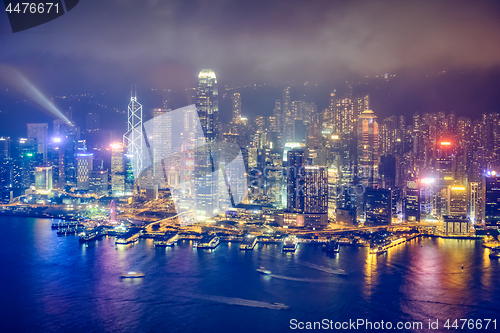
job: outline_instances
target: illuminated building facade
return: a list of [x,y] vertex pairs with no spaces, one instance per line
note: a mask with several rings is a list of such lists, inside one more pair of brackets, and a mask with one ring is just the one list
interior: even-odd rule
[[37,152],[43,155],[43,161],[45,164],[47,157],[48,131],[48,123],[28,123],[27,126],[27,137],[36,139],[37,145]]
[[143,156],[146,154],[143,154],[143,143],[144,141],[142,132],[143,116],[143,112],[142,105],[137,101],[137,97],[135,93],[135,96],[131,96],[131,99],[128,105],[128,129],[126,133],[123,137],[123,141],[126,147],[126,153],[133,155],[137,158],[133,161],[133,168],[136,170],[143,170]]
[[113,195],[123,195],[125,191],[125,176],[124,155],[125,147],[120,143],[114,143],[110,145],[112,149],[111,166],[111,189]]
[[91,170],[89,174],[89,188],[90,192],[96,193],[100,193],[104,194],[104,193],[108,192],[108,171],[106,170]]
[[408,180],[407,183],[405,197],[405,210],[404,217],[405,221],[412,222],[420,222],[420,191],[417,180]]
[[367,188],[364,195],[365,208],[366,216],[365,225],[390,225],[392,222],[392,193],[390,189],[385,189]]
[[205,220],[217,214],[219,209],[218,204],[218,169],[214,166],[219,157],[219,152],[214,149],[218,133],[218,119],[219,115],[218,104],[218,92],[217,79],[213,70],[205,69],[198,74],[198,84],[196,102],[196,107],[201,126],[203,133],[196,133],[196,137],[198,141],[196,146],[194,172],[195,176],[194,185],[195,207],[195,212],[197,220]]
[[483,180],[483,187],[484,209],[484,216],[485,224],[487,228],[491,228],[498,229],[500,226],[500,177],[494,173],[493,175],[485,176]]
[[36,190],[41,191],[48,191],[52,189],[52,167],[37,167],[35,170],[35,186]]
[[94,154],[77,154],[77,188],[80,190],[88,190],[90,183],[90,173],[93,169],[93,162]]
[[358,144],[358,164],[357,162],[358,170],[358,177],[360,182],[366,186],[377,184],[378,174],[379,152],[379,140],[378,135],[379,135],[377,119],[372,110],[365,110],[359,117],[357,134]]
[[467,216],[467,192],[466,187],[462,186],[452,186],[454,185],[448,187],[448,216]]
[[232,103],[232,122],[233,124],[237,124],[240,122],[241,116],[241,106],[242,108],[241,101],[241,97],[240,93],[235,93],[233,94]]
[[305,150],[294,149],[287,152],[287,158],[288,163],[287,168],[287,212],[294,213],[303,213],[304,209],[304,193],[302,187],[304,185],[303,180],[303,171],[305,164]]

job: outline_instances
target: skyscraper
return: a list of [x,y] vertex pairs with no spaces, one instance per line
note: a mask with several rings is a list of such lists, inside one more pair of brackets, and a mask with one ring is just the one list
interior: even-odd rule
[[241,97],[240,93],[235,93],[233,94],[232,107],[232,123],[234,124],[238,124],[241,118]]
[[383,189],[367,188],[365,192],[365,206],[366,218],[365,225],[390,225],[392,221],[392,194],[391,190],[387,189]]
[[204,132],[205,139],[209,142],[214,142],[217,136],[219,123],[218,122],[219,113],[218,104],[218,89],[216,76],[213,70],[209,69],[203,69],[198,76],[198,83],[196,103],[197,112]]
[[128,106],[128,129],[126,133],[123,138],[128,154],[134,155],[133,166],[134,170],[143,170],[143,139],[142,130],[143,114],[142,105],[137,102],[137,93],[133,97],[131,93],[131,98],[130,102]]
[[303,213],[304,205],[304,198],[303,193],[299,193],[302,185],[301,182],[302,175],[301,174],[303,168],[305,164],[305,154],[304,150],[294,149],[287,152],[287,160],[288,164],[287,169],[287,211],[291,213]]
[[495,173],[490,175],[483,178],[483,188],[484,208],[485,224],[487,228],[491,228],[498,229],[500,226],[500,177]]
[[365,185],[372,185],[377,183],[378,173],[379,154],[378,127],[377,118],[372,110],[364,110],[360,116],[358,122],[357,138],[358,140],[358,176],[360,181]]
[[77,154],[76,161],[77,159],[77,188],[80,190],[88,190],[90,183],[90,173],[93,169],[93,157],[94,157],[92,153],[88,154],[86,153]]
[[35,186],[36,190],[43,191],[48,191],[52,189],[52,168],[51,166],[49,167],[37,167],[35,170]]
[[156,143],[152,145],[153,160],[157,162],[153,164],[153,174],[156,180],[165,179],[165,174],[167,171],[162,169],[164,164],[159,162],[171,155],[172,149],[172,122],[170,112],[169,114],[170,109],[162,108],[156,108],[151,110],[153,119],[163,115],[162,120],[153,122],[153,137],[151,141]]
[[114,143],[110,145],[112,149],[111,166],[111,177],[112,195],[123,195],[125,190],[125,180],[124,157],[124,146],[120,143]]
[[304,166],[304,187],[303,191],[304,199],[304,205],[303,212],[305,215],[305,225],[312,227],[323,227],[327,225],[328,221],[328,176],[326,167],[314,166]]
[[27,123],[27,138],[33,138],[37,140],[38,149],[38,153],[43,155],[43,162],[45,163],[47,159],[47,155],[48,133],[48,123]]
[[218,169],[215,164],[217,162],[219,152],[214,149],[218,133],[218,94],[217,79],[213,70],[205,69],[198,74],[198,83],[196,103],[196,107],[201,126],[203,133],[195,133],[197,142],[196,146],[194,174],[195,174],[194,188],[195,204],[195,212],[197,220],[205,220],[215,215],[218,211]]

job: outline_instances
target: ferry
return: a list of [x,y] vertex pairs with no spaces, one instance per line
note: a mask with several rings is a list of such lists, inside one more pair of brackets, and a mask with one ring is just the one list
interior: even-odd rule
[[117,244],[124,245],[133,243],[138,242],[139,238],[139,234],[137,233],[133,235],[132,235],[129,237],[118,238],[115,240],[115,244]]
[[197,247],[199,249],[215,249],[219,244],[220,239],[216,234],[212,234],[210,235],[205,236],[198,242]]
[[93,231],[82,232],[79,236],[79,242],[80,242],[84,243],[93,241],[98,239],[103,236],[103,234],[96,230],[91,230]]
[[296,237],[292,236],[290,236],[284,240],[283,247],[283,252],[294,252],[296,251],[298,242]]
[[490,253],[489,256],[492,259],[500,259],[500,247],[494,247],[496,248],[492,248]]
[[266,269],[262,266],[259,268],[255,270],[265,275],[270,275],[272,272],[271,271]]
[[256,245],[258,240],[257,237],[253,236],[247,236],[242,242],[240,246],[240,250],[253,250]]
[[124,279],[129,278],[142,278],[146,275],[144,273],[140,272],[130,272],[120,275],[120,278]]

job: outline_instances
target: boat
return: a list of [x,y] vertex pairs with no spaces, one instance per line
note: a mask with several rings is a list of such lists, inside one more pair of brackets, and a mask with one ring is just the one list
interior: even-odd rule
[[339,252],[340,247],[337,239],[331,239],[326,245],[325,251],[328,253],[335,253]]
[[492,259],[500,259],[500,247],[494,247],[496,248],[492,248],[490,253],[489,256]]
[[97,231],[92,231],[88,232],[84,232],[79,235],[79,242],[83,242],[84,243],[99,239],[99,238],[104,235],[102,234]]
[[292,236],[290,236],[284,240],[283,247],[283,252],[294,252],[296,251],[298,242],[296,237]]
[[261,273],[266,275],[270,275],[272,273],[271,271],[266,269],[262,266],[259,268],[255,270]]
[[204,236],[198,243],[196,247],[199,249],[212,249],[216,248],[219,244],[220,239],[216,234],[212,234],[210,235]]
[[130,272],[120,275],[120,278],[124,279],[127,278],[142,278],[146,275],[144,273],[140,272]]

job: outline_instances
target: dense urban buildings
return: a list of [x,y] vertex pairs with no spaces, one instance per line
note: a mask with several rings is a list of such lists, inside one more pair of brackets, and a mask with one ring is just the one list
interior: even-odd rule
[[[95,111],[84,113],[82,126],[76,126],[72,108],[63,112],[69,121],[58,119],[53,121],[53,137],[49,137],[48,123],[29,123],[26,138],[0,137],[0,166],[2,201],[8,201],[27,190],[48,191],[54,189],[106,196],[142,196],[147,201],[156,201],[165,190],[173,191],[187,209],[187,199],[195,203],[189,207],[197,221],[207,221],[229,209],[236,209],[235,202],[228,204],[227,196],[243,198],[243,203],[272,208],[279,224],[307,228],[325,228],[331,225],[390,225],[394,223],[464,219],[472,224],[485,223],[487,228],[497,228],[500,223],[496,171],[500,166],[496,148],[500,142],[499,129],[500,117],[496,114],[483,114],[477,119],[458,117],[453,113],[416,113],[409,117],[398,115],[380,118],[371,106],[370,94],[358,92],[359,84],[347,83],[324,96],[327,107],[318,110],[319,101],[308,100],[294,93],[294,85],[285,84],[268,115],[245,116],[244,91],[226,87],[220,95],[216,73],[209,68],[198,73],[198,83],[193,92],[194,109],[183,113],[182,128],[172,128],[170,97],[163,99],[162,105],[148,105],[149,112],[145,114],[136,94],[132,95],[123,122],[128,126],[122,143],[113,139],[90,147],[87,139],[100,134],[101,118]],[[238,147],[247,168],[242,174],[248,181],[229,188],[227,182],[240,176],[234,170],[224,171],[225,166],[235,157],[231,149],[220,148],[223,143]],[[219,117],[219,99],[228,100],[231,114],[227,120]],[[169,160],[168,171],[164,159],[173,153],[172,142],[178,137],[182,140],[182,149]],[[145,137],[142,126],[146,120],[159,118],[170,121],[156,121]]]

